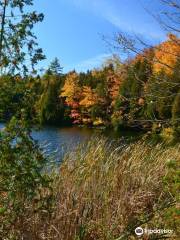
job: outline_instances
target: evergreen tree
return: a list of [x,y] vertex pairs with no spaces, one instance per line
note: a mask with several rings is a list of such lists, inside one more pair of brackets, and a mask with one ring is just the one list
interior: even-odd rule
[[46,123],[47,124],[55,124],[62,125],[64,121],[64,103],[63,99],[59,97],[59,90],[62,88],[64,79],[63,80],[63,76],[52,75],[48,72],[42,77],[43,89],[41,95],[40,94],[39,99],[36,104],[36,111],[38,118],[41,123],[42,124]]
[[61,75],[62,73],[63,68],[62,68],[58,59],[59,58],[55,58],[51,63],[47,71],[48,71],[48,74],[55,75]]

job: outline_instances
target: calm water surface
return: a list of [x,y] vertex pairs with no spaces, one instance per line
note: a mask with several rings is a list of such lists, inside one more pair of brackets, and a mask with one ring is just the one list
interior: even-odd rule
[[[52,157],[57,161],[61,161],[65,153],[72,151],[77,145],[85,141],[98,135],[102,135],[108,137],[110,140],[119,138],[123,136],[124,139],[133,139],[134,137],[131,132],[127,132],[127,131],[119,133],[115,133],[112,131],[103,131],[99,129],[86,128],[74,127],[67,127],[63,128],[58,127],[46,126],[44,127],[43,127],[39,130],[33,130],[32,132],[32,136],[34,140],[37,140],[45,155],[47,155]],[[0,129],[4,128],[4,124],[0,123]]]
[[[54,157],[58,160],[60,161],[65,153],[71,151],[80,143],[89,139],[96,134],[101,134],[99,130],[84,128],[72,127],[62,128],[47,126],[45,127],[44,127],[39,130],[33,130],[32,135],[33,139],[37,140],[39,144],[42,148],[44,151],[46,155],[50,155]],[[4,124],[0,123],[0,129],[4,128]]]

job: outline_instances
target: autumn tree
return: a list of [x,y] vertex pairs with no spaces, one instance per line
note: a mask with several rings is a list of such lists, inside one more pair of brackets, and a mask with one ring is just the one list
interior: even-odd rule
[[82,122],[86,124],[88,124],[92,123],[93,120],[91,114],[92,107],[97,104],[97,100],[98,100],[97,96],[94,91],[94,90],[90,89],[92,88],[88,86],[83,86],[82,93],[82,97],[79,103],[79,104],[81,108]]
[[169,34],[168,39],[159,45],[155,47],[155,51],[153,62],[154,60],[154,64],[153,69],[155,73],[158,73],[162,71],[162,70],[166,72],[168,74],[172,74],[173,72],[173,70],[178,60],[179,57],[180,59],[180,39],[174,35],[173,34]]
[[122,81],[123,72],[124,71],[123,66],[123,65],[120,60],[118,56],[117,55],[113,55],[111,58],[107,59],[104,65],[104,68],[107,68],[107,72],[106,73],[107,77],[107,81],[108,93],[111,99],[112,105],[111,103],[112,107],[115,103],[115,101],[118,96],[119,92],[119,88]]
[[[180,87],[179,82],[176,77],[180,75],[179,69],[176,67],[180,57],[179,25],[180,5],[179,0],[172,0],[168,1],[164,0],[159,0],[160,5],[162,9],[161,14],[154,13],[149,9],[147,9],[147,13],[151,15],[166,33],[167,31],[168,39],[164,41],[160,44],[154,46],[148,41],[144,40],[141,36],[119,32],[115,36],[114,43],[110,42],[109,44],[119,51],[127,54],[127,56],[131,56],[135,61],[138,57],[145,60],[150,64],[152,73],[149,79],[145,85],[144,92],[145,96],[140,100],[144,105],[141,112],[142,117],[141,121],[147,122],[151,122],[151,126],[154,122],[160,123],[159,122],[164,123],[160,126],[171,126],[171,110],[174,97],[179,93],[177,93]],[[137,85],[138,87],[141,83],[136,82],[137,78],[136,70],[133,78],[134,85],[133,89],[128,89],[134,91]],[[153,55],[146,54],[150,50]],[[127,95],[130,94],[126,88],[125,90]],[[117,103],[121,103],[120,97],[117,102]],[[132,105],[132,109],[135,109]],[[134,119],[137,121],[139,119]],[[145,48],[147,51],[144,51]],[[176,71],[176,75],[174,74]],[[127,111],[127,104],[126,109]]]
[[60,92],[60,97],[64,98],[66,103],[67,107],[70,107],[70,116],[74,121],[74,123],[80,123],[79,103],[79,102],[81,95],[81,90],[79,84],[79,79],[78,74],[74,71],[67,74],[64,85]]

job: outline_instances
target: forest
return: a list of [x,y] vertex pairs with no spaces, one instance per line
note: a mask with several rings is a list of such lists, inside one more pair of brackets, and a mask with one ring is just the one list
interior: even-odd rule
[[168,136],[178,137],[180,131],[179,127],[180,115],[180,88],[179,90],[180,80],[179,70],[180,64],[180,41],[174,34],[169,34],[166,41],[162,42],[160,45],[145,49],[139,54],[123,62],[121,62],[119,57],[115,55],[106,61],[101,68],[78,73],[75,70],[65,74],[57,58],[56,58],[42,76],[38,75],[37,77],[27,76],[23,78],[17,74],[15,78],[10,75],[2,75],[0,79],[0,117],[1,121],[8,121],[12,116],[16,114],[19,106],[27,105],[24,99],[27,88],[31,93],[31,98],[30,107],[27,111],[28,118],[37,123],[62,126],[75,124],[76,125],[92,127],[103,127],[112,128],[116,131],[122,128],[131,128],[138,131],[143,130],[155,133],[162,133]]
[[[0,239],[5,240],[131,240],[139,239],[146,240],[168,239],[173,240],[178,239],[180,220],[179,196],[180,182],[180,42],[179,34],[180,30],[180,0],[158,0],[158,6],[162,7],[159,15],[150,14],[161,27],[166,34],[166,38],[156,44],[150,44],[142,37],[121,31],[116,34],[111,43],[105,39],[110,44],[119,52],[110,57],[99,67],[83,71],[72,70],[64,73],[63,66],[57,56],[43,72],[38,71],[38,63],[46,58],[34,32],[34,26],[44,21],[44,14],[35,10],[35,0],[0,0],[0,124],[0,153]],[[73,145],[68,145],[61,159],[56,159],[52,152],[47,154],[48,144],[41,142],[33,136],[34,130],[38,132],[45,126],[53,126],[56,133],[55,138],[60,135],[61,139],[65,138],[69,142],[73,139]],[[68,128],[100,130],[99,134],[92,135],[78,144],[77,138],[72,138],[72,134],[64,134],[60,131],[64,126]],[[142,134],[134,140],[125,138],[122,131],[128,131]],[[117,139],[103,134],[103,129],[121,133]],[[63,141],[58,144],[58,149],[64,149]],[[128,0],[129,8],[133,6],[133,1]],[[123,57],[121,50],[127,53],[126,58]],[[52,8],[48,4],[48,12]],[[48,137],[52,133],[48,131]]]

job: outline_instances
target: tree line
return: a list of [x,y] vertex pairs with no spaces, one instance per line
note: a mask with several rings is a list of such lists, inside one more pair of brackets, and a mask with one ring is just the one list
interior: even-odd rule
[[[86,72],[77,73],[76,70],[63,74],[61,66],[57,58],[53,61],[43,75],[35,77],[29,75],[23,78],[19,75],[13,78],[10,74],[1,76],[0,81],[0,120],[7,120],[16,113],[19,107],[28,109],[27,114],[29,119],[43,124],[64,125],[76,124],[80,125],[112,127],[116,129],[122,128],[132,128],[159,131],[165,128],[171,131],[179,132],[180,109],[180,76],[179,72],[180,62],[180,51],[179,38],[172,34],[169,34],[167,40],[156,46],[145,49],[140,53],[128,60],[121,62],[118,56],[113,56],[105,62],[101,68],[90,70]],[[27,103],[25,96],[29,90],[30,98]]]

